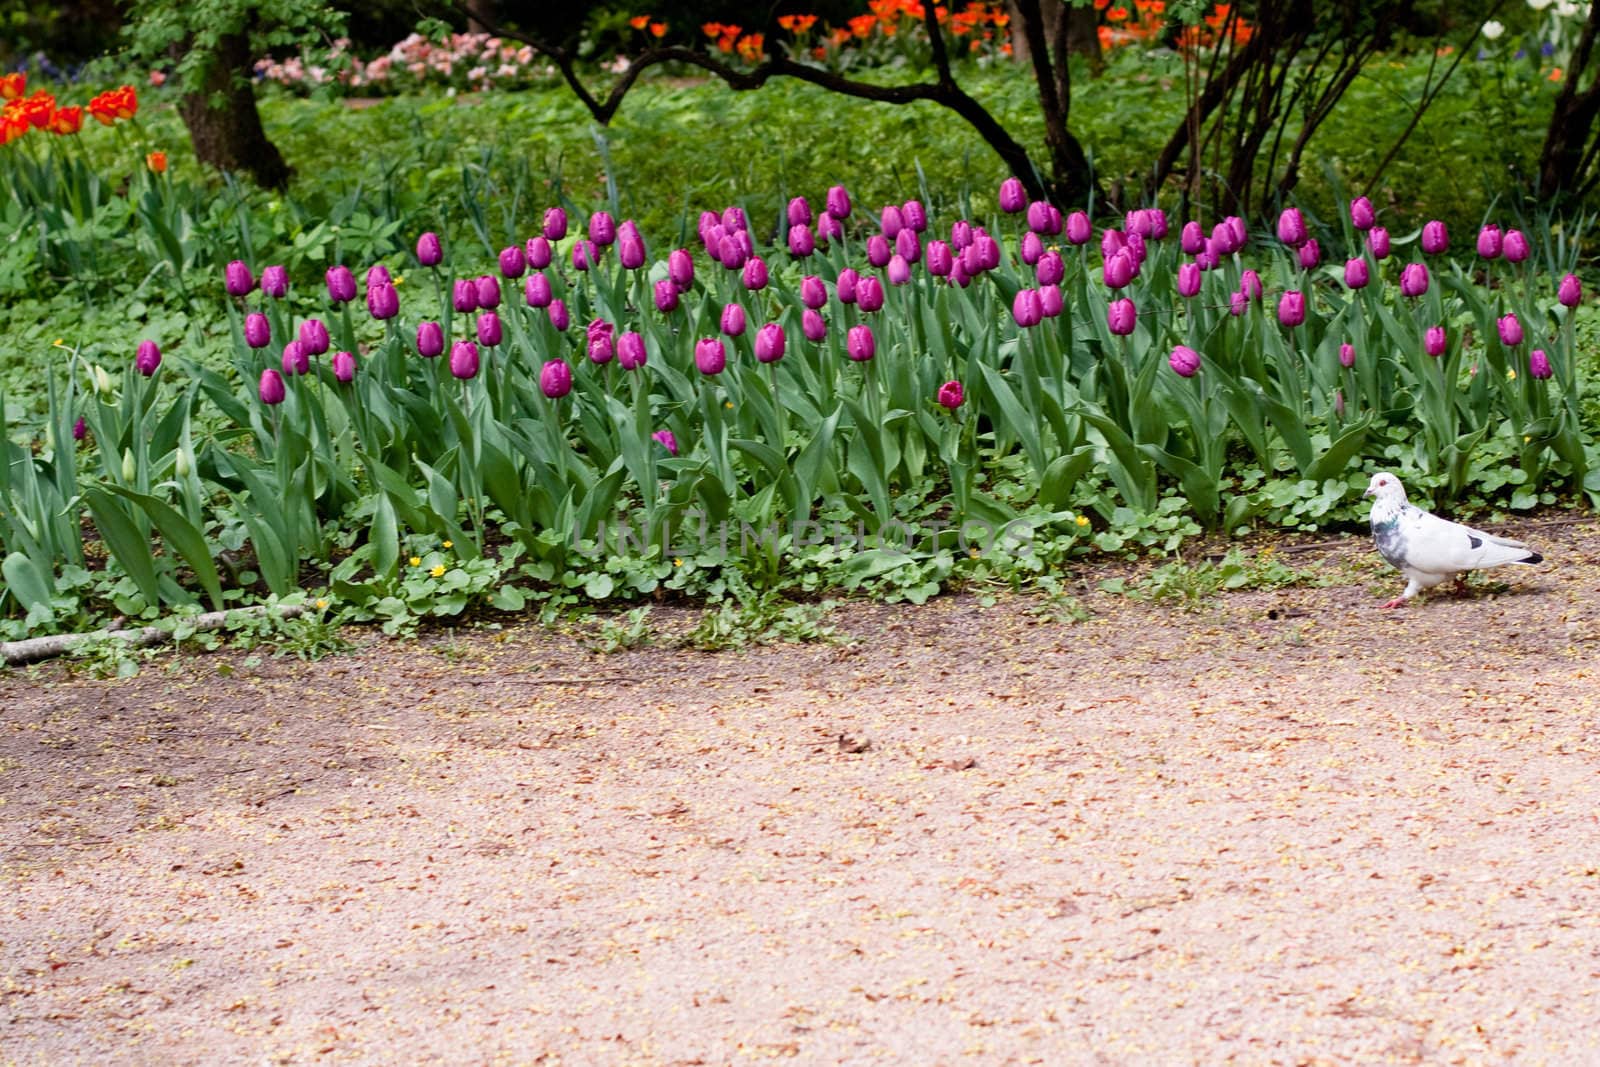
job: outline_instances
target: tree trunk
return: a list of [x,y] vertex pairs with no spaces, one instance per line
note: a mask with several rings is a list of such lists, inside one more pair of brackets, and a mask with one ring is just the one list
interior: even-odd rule
[[1589,143],[1596,119],[1600,114],[1600,80],[1593,81],[1587,90],[1580,91],[1579,85],[1588,68],[1600,26],[1600,7],[1591,7],[1588,20],[1568,66],[1566,78],[1555,104],[1540,157],[1537,196],[1545,202],[1553,202],[1581,187],[1585,179],[1586,147]]
[[179,112],[189,132],[197,158],[224,171],[247,172],[261,187],[274,188],[286,187],[291,171],[278,150],[265,136],[251,83],[251,54],[244,34],[223,35],[199,87],[180,98]]

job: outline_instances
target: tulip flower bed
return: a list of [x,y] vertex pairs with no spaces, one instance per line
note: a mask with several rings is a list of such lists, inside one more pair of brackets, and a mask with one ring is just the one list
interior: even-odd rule
[[[162,353],[163,338],[146,339],[119,369],[73,354],[47,376],[48,433],[38,452],[7,440],[0,501],[8,630],[38,632],[70,622],[95,596],[130,617],[316,591],[348,614],[404,626],[420,615],[674,593],[720,597],[757,589],[863,589],[920,600],[951,581],[1023,582],[1080,553],[1170,546],[1191,533],[1349,521],[1372,465],[1397,469],[1417,495],[1450,502],[1471,490],[1519,509],[1600,490],[1600,467],[1573,325],[1583,297],[1570,246],[1486,225],[1465,255],[1438,221],[1393,238],[1363,198],[1350,203],[1339,256],[1321,248],[1292,208],[1269,234],[1248,234],[1241,219],[1174,224],[1157,208],[1103,220],[1026,201],[1013,178],[1001,186],[996,224],[932,219],[917,199],[866,213],[838,186],[816,210],[802,197],[761,226],[736,207],[701,214],[692,247],[662,248],[604,209],[575,226],[560,207],[500,252],[492,271],[466,270],[434,233],[422,234],[409,261],[291,275],[281,266],[231,262],[225,276],[232,367],[222,369]],[[756,234],[776,221],[781,242],[763,246]]]

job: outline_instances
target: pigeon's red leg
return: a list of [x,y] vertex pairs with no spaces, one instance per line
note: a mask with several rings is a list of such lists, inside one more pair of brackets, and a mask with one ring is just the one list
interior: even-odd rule
[[1381,609],[1393,609],[1401,607],[1407,602],[1405,596],[1399,596],[1381,605]]
[[1471,595],[1471,589],[1464,574],[1458,574],[1455,579],[1455,590],[1458,595],[1466,596]]

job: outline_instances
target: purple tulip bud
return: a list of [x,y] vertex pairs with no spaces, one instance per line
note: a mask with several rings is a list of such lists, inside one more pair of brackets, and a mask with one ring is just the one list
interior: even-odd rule
[[1245,246],[1248,236],[1248,232],[1242,216],[1227,216],[1224,221],[1231,235],[1231,251],[1237,251]]
[[1031,266],[1037,264],[1044,252],[1044,245],[1038,234],[1031,230],[1026,232],[1020,242],[1019,255],[1022,262]]
[[266,316],[258,312],[252,312],[246,316],[244,324],[244,335],[247,345],[253,349],[263,348],[270,343],[270,325]]
[[646,249],[642,238],[635,232],[621,232],[617,242],[619,261],[622,267],[629,270],[635,270],[641,267],[646,259]]
[[957,410],[964,403],[964,394],[962,385],[959,381],[951,380],[940,386],[937,395],[937,402],[943,407],[951,411]]
[[1172,351],[1169,357],[1169,367],[1181,377],[1190,378],[1197,372],[1200,366],[1201,358],[1198,352],[1186,345],[1178,345]]
[[882,308],[885,297],[883,286],[875,276],[862,276],[857,282],[856,293],[856,302],[861,311],[868,313],[876,312]]
[[324,323],[320,319],[313,318],[303,321],[298,332],[298,339],[310,355],[319,356],[327,352],[330,346],[330,339],[328,331]]
[[1102,233],[1101,250],[1103,259],[1109,259],[1117,253],[1128,247],[1128,240],[1124,233],[1115,229],[1107,229]]
[[693,283],[695,272],[693,257],[687,250],[679,248],[668,254],[668,279],[677,291],[687,290]]
[[847,353],[850,359],[859,362],[869,361],[874,357],[876,348],[874,334],[869,326],[864,324],[851,327],[847,334]]
[[803,311],[801,321],[803,334],[807,340],[816,343],[825,339],[827,332],[826,320],[817,309],[808,308]]
[[718,258],[724,269],[735,270],[742,268],[749,255],[748,251],[734,234],[725,234],[720,241],[718,251]]
[[1002,211],[1009,214],[1014,214],[1023,210],[1027,205],[1026,191],[1021,180],[1013,176],[1006,179],[1000,185],[998,197],[998,202]]
[[925,208],[921,202],[913,199],[906,202],[902,205],[901,212],[905,227],[919,235],[926,231],[928,223]]
[[246,264],[241,260],[234,260],[229,263],[225,270],[225,286],[229,296],[242,297],[254,290],[256,283],[254,276]]
[[1542,380],[1549,379],[1553,373],[1553,369],[1546,353],[1540,349],[1535,349],[1530,353],[1529,364],[1529,373],[1535,379]]
[[1218,252],[1214,250],[1214,242],[1207,240],[1207,249],[1195,254],[1194,262],[1202,272],[1213,270],[1219,265],[1219,257]]
[[386,267],[380,263],[369,268],[365,278],[365,285],[369,289],[377,285],[392,284],[392,277]]
[[1524,338],[1523,329],[1515,313],[1508,313],[1497,321],[1498,333],[1503,344],[1509,347],[1513,347],[1521,344]]
[[677,309],[679,305],[679,291],[669,279],[662,279],[655,284],[654,291],[655,305],[660,312],[666,313]]
[[1229,313],[1234,317],[1242,317],[1248,308],[1250,301],[1249,295],[1241,290],[1236,290],[1230,295]]
[[162,358],[159,348],[155,342],[147,339],[140,342],[136,349],[135,368],[142,376],[151,377],[160,366]]
[[721,221],[718,213],[707,210],[703,210],[700,214],[697,226],[697,235],[703,244],[709,248],[713,243],[711,235],[714,230],[717,235],[716,240],[720,241],[721,231]]
[[1582,301],[1582,288],[1580,279],[1574,274],[1568,273],[1563,278],[1558,287],[1558,300],[1564,306],[1570,308],[1577,307]]
[[292,341],[285,345],[281,355],[281,364],[284,376],[289,377],[308,373],[310,369],[310,356],[303,344],[298,341]]
[[1227,255],[1237,251],[1238,246],[1235,242],[1234,232],[1226,220],[1218,223],[1213,227],[1208,244],[1208,250],[1219,256]]
[[564,332],[570,326],[570,315],[563,299],[553,299],[547,309],[547,315],[551,324],[556,330]]
[[424,321],[417,324],[416,347],[419,355],[425,358],[431,358],[439,356],[444,351],[444,337],[441,325],[437,322]]
[[743,306],[737,303],[730,303],[725,306],[720,316],[720,329],[723,334],[732,337],[741,336],[746,330],[746,316]]
[[[524,285],[525,301],[529,307],[540,308],[547,307],[553,298],[552,289],[548,277],[542,273],[536,271],[528,275]],[[472,299],[475,303],[475,286]]]
[[835,185],[828,190],[826,197],[826,212],[838,220],[842,220],[850,215],[852,207],[849,194],[843,185]]
[[720,338],[704,338],[697,342],[695,350],[695,361],[697,369],[703,374],[710,376],[722,373],[726,365],[726,347]]
[[331,365],[334,376],[339,383],[348,383],[352,381],[357,369],[357,362],[355,357],[350,351],[337,351],[331,359]]
[[972,276],[966,268],[963,262],[964,252],[963,255],[954,257],[949,279],[950,283],[963,289],[969,287]]
[[808,308],[820,308],[825,305],[827,299],[826,286],[820,277],[813,275],[807,275],[802,278],[799,291],[802,304]]
[[1133,257],[1136,264],[1142,265],[1148,255],[1144,238],[1136,233],[1129,233],[1125,235],[1126,249]]
[[1347,288],[1354,289],[1364,288],[1369,283],[1369,268],[1365,257],[1357,257],[1348,260],[1345,265],[1344,280]]
[[812,220],[812,209],[804,196],[797,196],[789,201],[786,215],[789,226],[809,226]]
[[926,252],[926,266],[929,273],[936,277],[946,277],[950,274],[954,261],[950,245],[944,241],[936,239],[929,242]]
[[585,272],[598,263],[599,247],[592,240],[581,239],[575,242],[571,250],[571,261],[574,269],[581,272]]
[[1304,323],[1306,315],[1305,299],[1304,294],[1298,291],[1291,290],[1285,292],[1280,299],[1278,310],[1278,316],[1280,323],[1290,328],[1297,327]]
[[1445,224],[1439,220],[1432,220],[1424,225],[1421,240],[1421,246],[1424,253],[1431,255],[1440,254],[1447,250],[1449,242],[1448,234]]
[[679,446],[671,430],[661,429],[652,434],[652,438],[663,446],[671,456],[679,455]]
[[1063,297],[1059,286],[1055,284],[1046,284],[1039,288],[1041,311],[1044,318],[1054,318],[1060,315],[1063,309]]
[[501,250],[498,257],[499,272],[508,280],[514,280],[522,276],[527,270],[527,258],[524,248],[520,245],[513,244]]
[[846,268],[839,273],[836,282],[836,295],[842,304],[852,304],[856,303],[859,274],[852,268]]
[[1502,238],[1501,231],[1498,225],[1490,223],[1484,225],[1480,230],[1477,240],[1477,252],[1480,257],[1491,260],[1499,257],[1502,249]]
[[[1027,206],[1027,222],[1030,229],[1042,235],[1053,235],[1052,230],[1056,225],[1057,214],[1052,211],[1052,205],[1045,201],[1034,201]],[[1059,228],[1055,228],[1053,233],[1060,233]]]
[[804,258],[812,255],[815,250],[815,240],[809,225],[802,223],[790,225],[788,233],[788,248],[791,255],[798,258]]
[[1363,195],[1350,202],[1349,213],[1352,225],[1355,229],[1363,231],[1369,230],[1373,227],[1375,220],[1375,215],[1373,207],[1369,199]]
[[961,252],[971,245],[973,238],[973,229],[971,223],[963,219],[952,224],[950,244],[955,252]]
[[485,311],[479,314],[476,323],[476,332],[479,344],[485,347],[494,347],[499,345],[503,340],[502,325],[499,317],[495,312]]
[[1375,226],[1368,231],[1367,240],[1367,247],[1375,259],[1380,261],[1387,258],[1390,253],[1390,239],[1387,229],[1383,227]]
[[835,240],[841,237],[843,233],[842,227],[837,217],[825,212],[817,218],[816,227],[818,240]]
[[539,379],[541,391],[548,399],[558,399],[567,395],[571,392],[573,381],[571,368],[561,359],[546,361],[542,366]]
[[1416,298],[1425,294],[1429,288],[1430,280],[1428,271],[1425,265],[1419,262],[1406,265],[1402,271],[1400,281],[1400,289],[1403,296],[1410,298]]
[[643,337],[638,332],[628,331],[617,337],[616,344],[617,363],[625,371],[633,371],[645,365],[647,361],[647,352]]
[[392,284],[381,284],[367,289],[367,306],[373,318],[382,321],[392,318],[399,312],[399,300],[397,291]]
[[975,232],[972,246],[975,250],[982,270],[987,271],[997,269],[1001,260],[1001,252],[998,242],[980,229]]
[[590,217],[588,224],[588,238],[597,246],[603,248],[613,243],[617,235],[617,230],[615,222],[610,214],[604,211],[595,211]]
[[1320,247],[1315,238],[1308,238],[1297,250],[1299,261],[1303,270],[1314,270],[1320,262]]
[[1013,317],[1018,326],[1026,329],[1036,325],[1042,320],[1042,307],[1038,292],[1034,289],[1024,288],[1016,293],[1013,302]]
[[501,292],[499,280],[491,275],[483,275],[474,280],[475,302],[478,309],[492,310],[497,308],[501,301]]
[[1151,236],[1152,230],[1152,224],[1144,209],[1135,209],[1125,213],[1123,230],[1130,235],[1136,234],[1142,238]]
[[730,205],[724,209],[720,221],[726,231],[743,231],[748,229],[748,222],[743,209],[735,205]]
[[1064,263],[1059,253],[1054,250],[1048,250],[1041,255],[1035,268],[1036,280],[1041,285],[1057,285],[1064,279]]
[[1177,286],[1180,297],[1191,298],[1199,293],[1202,283],[1202,272],[1197,264],[1191,262],[1180,264],[1177,279]]
[[591,331],[587,338],[587,354],[590,361],[597,365],[605,365],[613,360],[615,353],[615,347],[613,338],[611,333],[607,332],[597,334]]
[[1127,297],[1110,302],[1107,312],[1107,322],[1110,332],[1117,336],[1127,336],[1133,333],[1137,324],[1137,312],[1133,301]]
[[1503,245],[1503,252],[1508,263],[1519,263],[1528,259],[1530,254],[1530,247],[1526,237],[1520,230],[1512,229],[1505,234]]
[[887,205],[880,211],[880,228],[885,239],[890,241],[894,240],[905,226],[904,219],[899,207],[895,205]]
[[1203,251],[1206,246],[1206,234],[1198,221],[1189,221],[1183,227],[1180,234],[1180,247],[1184,253],[1193,256]]
[[1432,326],[1425,331],[1424,346],[1426,354],[1435,358],[1443,355],[1447,346],[1447,338],[1445,328],[1441,326]]
[[559,241],[566,236],[568,229],[568,221],[565,211],[559,207],[551,207],[544,212],[542,231],[544,237],[551,242]]
[[288,277],[285,267],[277,264],[264,268],[261,278],[261,288],[263,293],[269,297],[281,299],[286,295],[288,286]]
[[[911,270],[910,265],[904,257],[897,253],[891,257],[885,271],[886,280],[893,286],[901,286],[907,284],[911,278]],[[908,229],[901,233],[911,233]]]
[[1068,242],[1075,246],[1080,246],[1088,242],[1092,235],[1092,224],[1088,215],[1082,211],[1074,211],[1065,219],[1065,231]]
[[436,233],[430,231],[424,233],[418,238],[416,246],[416,257],[421,266],[431,268],[437,266],[442,260],[442,247],[440,239]]
[[758,256],[752,256],[744,264],[742,275],[742,282],[747,291],[758,291],[763,289],[767,286],[769,278],[768,269],[764,261]]
[[1353,345],[1347,342],[1340,345],[1338,352],[1338,359],[1341,366],[1348,369],[1354,366],[1356,355],[1355,350]]
[[1336,416],[1341,418],[1344,416],[1346,408],[1342,389],[1336,389],[1334,393],[1334,401],[1333,406]]
[[1286,245],[1297,248],[1308,239],[1307,229],[1302,215],[1298,208],[1291,207],[1282,211],[1277,224],[1278,239]]
[[477,290],[474,281],[470,279],[458,279],[453,283],[452,294],[452,306],[457,313],[465,314],[477,310]]
[[262,403],[269,406],[274,406],[283,402],[286,396],[286,391],[284,381],[277,370],[267,368],[262,371],[259,381],[258,394]]
[[1151,231],[1150,236],[1156,240],[1164,240],[1169,233],[1169,222],[1164,209],[1158,208],[1147,209],[1147,214],[1151,221]]
[[336,265],[325,271],[325,281],[330,301],[336,304],[348,303],[356,297],[356,284],[352,272],[344,265]]
[[895,254],[909,263],[915,263],[920,259],[922,250],[921,241],[916,230],[908,226],[900,231],[894,242]]
[[754,352],[758,361],[762,363],[773,363],[783,357],[786,343],[786,336],[781,325],[775,322],[769,322],[762,326],[757,332],[754,344]]
[[543,270],[549,266],[553,258],[553,252],[549,240],[541,235],[528,239],[525,245],[525,258],[529,267],[536,270]]
[[85,439],[87,435],[87,426],[84,418],[80,416],[73,425],[72,434],[75,441],[81,441]]
[[872,234],[867,241],[866,248],[868,261],[874,268],[881,268],[886,265],[891,254],[888,239],[881,234]]
[[1106,260],[1103,267],[1103,281],[1106,286],[1114,290],[1124,288],[1132,280],[1135,262],[1125,248],[1117,252]]

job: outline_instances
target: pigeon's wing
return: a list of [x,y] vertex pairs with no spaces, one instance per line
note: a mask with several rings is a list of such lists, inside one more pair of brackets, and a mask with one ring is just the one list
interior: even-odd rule
[[1447,575],[1514,562],[1537,563],[1542,558],[1521,542],[1500,537],[1453,522],[1412,507],[1402,517],[1401,522],[1405,528],[1406,566],[1423,573]]

